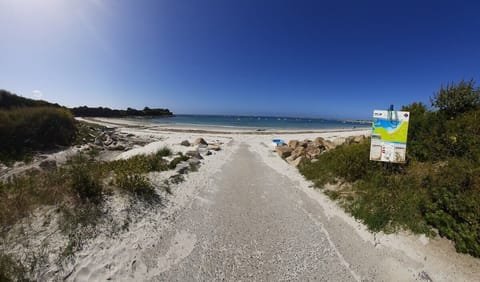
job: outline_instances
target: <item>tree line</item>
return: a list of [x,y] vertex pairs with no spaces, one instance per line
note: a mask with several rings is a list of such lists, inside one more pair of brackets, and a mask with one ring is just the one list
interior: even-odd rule
[[173,116],[173,114],[170,110],[166,109],[158,108],[153,108],[153,109],[146,107],[142,110],[137,110],[132,108],[128,108],[125,110],[112,109],[105,107],[91,107],[83,106],[81,107],[76,107],[70,109],[75,116],[82,117],[127,117],[131,116],[150,117],[166,117]]

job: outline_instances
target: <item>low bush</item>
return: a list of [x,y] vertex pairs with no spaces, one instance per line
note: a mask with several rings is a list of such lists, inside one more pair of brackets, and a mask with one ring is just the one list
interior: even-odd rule
[[109,162],[104,164],[104,169],[111,170],[117,173],[145,173],[153,171],[165,171],[169,169],[168,162],[164,159],[160,153],[149,155],[137,155],[132,157],[128,159],[117,160]]
[[167,147],[164,147],[160,149],[156,154],[157,157],[162,157],[171,156],[172,154],[172,153],[171,149]]
[[76,130],[73,117],[69,111],[63,108],[41,107],[33,108],[20,108],[0,111],[0,161],[6,162],[21,159],[27,154],[37,150],[53,149],[57,146],[65,146],[69,145],[73,142]]
[[437,109],[429,110],[421,103],[414,103],[401,109],[410,112],[407,159],[407,164],[393,164],[369,161],[370,142],[341,146],[336,149],[321,155],[316,162],[306,162],[299,167],[300,172],[308,179],[313,181],[317,187],[323,187],[328,183],[339,184],[338,190],[325,190],[332,199],[338,199],[345,208],[357,218],[361,220],[373,231],[393,232],[399,228],[405,228],[417,233],[432,234],[433,230],[438,230],[439,234],[454,241],[457,250],[480,258],[480,89],[475,87],[473,81],[467,82],[462,81],[458,84],[451,84],[446,87],[442,87],[432,100],[432,105]]
[[468,159],[451,159],[434,174],[424,181],[424,185],[428,188],[429,200],[425,207],[425,217],[428,223],[437,228],[441,235],[453,240],[456,244],[456,249],[460,252],[470,253],[471,255],[480,256],[480,167]]
[[95,203],[100,203],[102,199],[103,193],[103,189],[99,179],[94,177],[92,172],[85,166],[74,166],[71,172],[72,184],[73,189],[79,197],[82,202],[86,202],[89,201]]
[[[113,188],[117,188],[131,196],[132,204],[137,202],[148,207],[156,206],[161,203],[161,199],[155,188],[145,175],[148,172],[168,169],[168,162],[161,157],[170,153],[168,149],[163,149],[158,153],[150,155],[141,155],[125,160],[106,162],[96,161],[94,157],[84,154],[78,154],[68,159],[65,165],[53,170],[46,171],[32,170],[25,174],[10,178],[0,182],[0,237],[4,236],[16,222],[29,215],[39,206],[52,205],[56,207],[60,213],[59,227],[63,234],[68,237],[68,244],[63,250],[60,261],[70,258],[75,252],[83,248],[85,240],[96,235],[98,230],[95,226],[104,219],[105,213],[103,203],[105,194]],[[32,266],[27,269],[0,250],[0,281],[22,281],[23,277],[28,277]],[[111,187],[105,184],[107,178],[111,178]],[[166,184],[164,188],[167,192],[171,192],[170,187]]]
[[154,188],[150,182],[145,176],[138,174],[120,174],[116,179],[116,185],[123,190],[134,195],[141,196],[147,196],[152,195],[156,192]]
[[163,171],[168,170],[168,162],[160,156],[165,154],[168,149],[163,149],[161,153],[149,155],[140,155],[124,160],[105,162],[96,161],[91,156],[84,154],[79,154],[70,158],[64,166],[52,171],[43,171],[33,170],[21,176],[10,178],[4,181],[0,181],[0,233],[6,231],[9,227],[20,219],[30,214],[32,210],[43,205],[56,205],[61,206],[66,203],[74,208],[80,208],[87,207],[87,204],[100,205],[103,201],[106,190],[104,180],[112,174],[116,175],[121,188],[134,194],[153,195],[155,190],[143,174],[153,171]]

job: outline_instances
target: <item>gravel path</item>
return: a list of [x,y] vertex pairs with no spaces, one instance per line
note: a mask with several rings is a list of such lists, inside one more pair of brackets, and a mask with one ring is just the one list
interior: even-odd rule
[[[126,231],[112,238],[107,234],[97,237],[78,253],[74,261],[60,274],[53,272],[53,276],[68,277],[68,281],[299,281],[480,281],[480,260],[455,252],[452,242],[438,237],[431,238],[402,231],[394,234],[371,233],[326,196],[310,187],[312,183],[304,179],[295,168],[289,165],[272,151],[270,141],[278,136],[274,132],[269,135],[257,135],[232,132],[225,135],[164,132],[143,127],[124,127],[123,133],[159,138],[165,142],[144,146],[149,150],[158,145],[167,145],[175,151],[185,152],[191,148],[178,145],[184,140],[193,140],[200,137],[225,143],[221,151],[205,158],[198,171],[187,175],[185,182],[172,187],[173,193],[161,210],[148,211],[134,219]],[[298,139],[313,139],[319,136],[329,139],[350,136],[354,133],[330,131],[322,133],[281,135],[285,140]],[[162,184],[163,178],[155,175],[152,182]],[[117,213],[123,213],[122,205],[113,204]]]
[[156,247],[144,253],[143,261],[153,281],[190,281],[235,280],[278,281],[283,280],[318,281],[405,280],[421,279],[423,274],[428,281],[428,274],[417,272],[421,265],[409,260],[400,253],[391,250],[379,249],[361,239],[350,226],[335,220],[327,220],[318,204],[299,190],[294,188],[297,184],[268,166],[244,144],[240,144],[232,158],[215,177],[214,185],[203,190],[190,204],[176,220],[175,226],[166,231]]

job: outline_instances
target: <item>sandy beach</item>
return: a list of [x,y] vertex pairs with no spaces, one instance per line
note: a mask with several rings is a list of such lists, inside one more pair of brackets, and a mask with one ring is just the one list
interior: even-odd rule
[[446,281],[480,281],[480,53],[479,49],[480,1],[340,1],[230,1],[0,0],[0,193],[0,281]]
[[[303,140],[321,137],[334,142],[337,138],[370,134],[370,130],[268,131],[264,132],[242,129],[166,127],[144,121],[96,118],[81,120],[106,126],[118,133],[146,140],[146,144],[122,151],[108,152],[107,159],[123,159],[139,154],[153,153],[166,146],[175,152],[188,152],[193,147],[181,145],[182,141],[203,138],[209,143],[221,144],[221,150],[203,156],[199,170],[185,175],[185,181],[173,187],[171,195],[165,194],[166,200],[160,209],[140,210],[127,229],[114,235],[101,231],[61,268],[51,263],[38,274],[40,280],[97,281],[107,280],[124,281],[265,280],[318,280],[341,281],[385,280],[406,281],[476,281],[480,275],[480,261],[469,256],[456,253],[452,243],[447,240],[403,233],[395,234],[371,233],[321,192],[312,188],[312,183],[305,180],[298,170],[277,156],[271,143],[274,138]],[[34,248],[64,244],[65,240],[59,233],[40,223],[41,219],[30,221],[30,232],[36,232],[37,236],[18,246],[15,252],[25,252],[25,247]],[[125,212],[126,205],[120,197],[110,197],[108,204],[112,211],[112,223]],[[174,172],[161,172],[148,175],[153,183],[160,183]],[[60,160],[65,153],[49,156]],[[50,247],[52,263],[56,252]]]

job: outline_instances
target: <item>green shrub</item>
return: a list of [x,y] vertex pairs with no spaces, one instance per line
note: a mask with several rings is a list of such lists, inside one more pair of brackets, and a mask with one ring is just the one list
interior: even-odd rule
[[164,147],[160,149],[156,154],[156,156],[161,158],[162,157],[170,156],[172,155],[172,151],[168,147]]
[[152,155],[137,155],[132,157],[128,159],[117,160],[105,163],[106,168],[113,171],[117,173],[139,173],[137,174],[145,173],[153,171],[165,171],[169,169],[167,161],[162,158],[161,153],[157,153]]
[[340,190],[325,190],[331,198],[340,200],[343,206],[357,218],[363,221],[371,231],[393,232],[399,228],[406,228],[414,232],[432,234],[432,228],[438,230],[439,234],[454,241],[457,250],[480,258],[480,90],[473,85],[473,81],[463,82],[453,84],[441,89],[432,100],[432,104],[437,110],[428,110],[426,106],[420,103],[414,103],[401,109],[410,112],[407,155],[407,164],[392,164],[369,161],[369,142],[361,144],[345,145],[319,156],[318,162],[306,162],[299,167],[301,173],[318,187],[322,187],[327,183],[348,183],[348,185],[340,185]]
[[460,114],[476,109],[479,105],[480,101],[480,89],[475,86],[475,82],[472,78],[469,82],[462,80],[458,84],[454,83],[449,84],[445,87],[442,86],[438,93],[436,93],[432,100],[432,105],[438,109],[440,113],[445,115],[447,119],[453,118]]
[[369,162],[370,139],[368,139],[364,142],[359,144],[345,145],[340,146],[336,149],[327,153],[319,155],[317,162],[312,163],[308,162],[299,167],[300,171],[306,178],[315,182],[320,186],[329,183],[335,183],[340,180],[343,181],[352,182],[367,176],[368,172],[380,166],[376,163]]
[[151,183],[145,176],[137,174],[119,174],[116,179],[116,183],[118,187],[125,191],[134,195],[141,196],[147,196],[155,194],[155,190]]
[[175,169],[175,168],[179,163],[183,161],[187,161],[189,159],[188,156],[183,155],[179,155],[181,156],[176,157],[168,164],[168,168],[171,169]]
[[34,108],[22,108],[0,111],[0,161],[7,161],[13,159],[20,159],[26,154],[35,150],[39,150],[52,149],[59,145],[64,146],[70,145],[74,139],[76,130],[73,117],[69,111],[61,108],[36,107]]
[[470,160],[466,159],[451,159],[445,166],[441,167],[435,175],[424,184],[428,185],[430,200],[426,208],[425,216],[429,224],[435,227],[439,230],[439,234],[455,241],[456,245],[456,249],[460,252],[465,252],[480,257],[480,168]]
[[99,180],[93,176],[91,172],[87,166],[75,166],[72,170],[71,174],[72,180],[72,188],[77,194],[82,202],[86,202],[89,201],[95,203],[100,203],[102,199],[103,195],[103,190],[102,185]]

